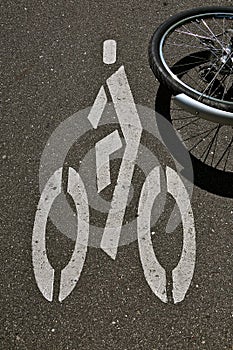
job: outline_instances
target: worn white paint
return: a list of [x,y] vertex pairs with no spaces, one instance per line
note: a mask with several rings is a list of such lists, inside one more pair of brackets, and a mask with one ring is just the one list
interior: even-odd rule
[[67,191],[71,196],[75,204],[77,215],[77,236],[75,245],[73,253],[69,262],[63,270],[62,269],[61,276],[59,298],[60,302],[64,300],[72,291],[75,287],[80,277],[84,264],[87,251],[89,232],[89,213],[88,200],[85,188],[82,180],[78,173],[72,168],[69,168],[68,181],[68,186]]
[[[33,266],[36,282],[43,296],[49,301],[53,301],[54,277],[54,270],[48,260],[46,249],[46,227],[48,215],[52,205],[57,196],[61,193],[62,173],[62,168],[60,168],[49,179],[41,195],[36,213],[33,231],[32,242],[32,258]],[[74,251],[69,262],[61,272],[61,278],[59,296],[59,301],[63,301],[71,292],[74,288],[78,281],[83,267],[87,250],[89,231],[89,214],[88,201],[84,185],[78,173],[73,169],[69,167],[68,188],[68,192],[72,197],[76,206],[77,216],[77,236]]]
[[162,301],[165,303],[167,302],[166,283],[166,273],[165,269],[161,266],[156,257],[153,246],[151,238],[150,222],[151,220],[151,213],[153,205],[157,197],[161,190],[160,185],[160,166],[156,167],[149,173],[143,186],[140,198],[138,210],[138,242],[140,257],[144,273],[146,280],[154,294]]
[[53,297],[54,274],[54,270],[48,260],[46,249],[46,239],[45,241],[47,219],[51,208],[52,204],[56,198],[61,192],[62,168],[60,168],[51,176],[46,185],[41,195],[36,212],[33,230],[32,241],[32,260],[35,277],[38,287],[43,295],[48,301],[52,301]]
[[110,169],[110,165],[109,156],[113,153],[120,149],[122,147],[122,143],[120,138],[119,133],[116,129],[115,131],[108,135],[104,138],[96,143],[95,150],[96,148],[96,163],[97,183],[98,193],[100,192],[110,184],[111,184]]
[[99,123],[99,121],[102,115],[107,102],[107,97],[104,89],[102,85],[101,87],[96,98],[88,116],[88,120],[91,122],[92,126],[96,129]]
[[[154,202],[160,191],[160,178],[159,167],[155,167],[147,177],[142,189],[139,204],[138,215],[138,242],[141,262],[146,280],[152,290],[161,301],[167,302],[166,285],[166,272],[156,258],[151,239],[150,224],[151,212]],[[174,303],[179,303],[184,299],[192,280],[195,266],[196,245],[195,236],[195,228],[193,214],[189,197],[185,187],[179,175],[171,167],[166,167],[167,186],[167,190],[175,199],[181,214],[183,226],[183,245],[181,257],[179,263],[172,271],[173,291],[172,291]]]
[[179,262],[172,272],[173,284],[173,295],[174,303],[178,303],[183,300],[188,290],[191,283],[194,271],[195,266],[196,252],[196,247],[195,228],[194,219],[189,196],[185,187],[179,175],[174,170],[169,167],[166,168],[167,184],[167,189],[169,193],[173,196],[177,203],[180,211],[183,225],[183,247],[181,257]]
[[116,257],[121,230],[131,183],[133,175],[138,149],[140,143],[142,128],[140,120],[124,68],[123,66],[107,80],[107,83],[113,102],[125,140],[126,146],[119,172],[117,183],[115,187],[110,209],[101,242],[101,248],[114,260]]
[[[101,243],[101,247],[112,259],[116,258],[123,220],[127,204],[133,173],[142,132],[142,127],[125,71],[123,66],[106,81],[108,86],[124,137],[126,145],[111,205]],[[148,175],[142,189],[138,211],[138,242],[141,262],[146,280],[155,295],[163,302],[167,303],[166,282],[166,271],[160,264],[156,257],[151,238],[150,225],[152,207],[161,189],[160,178],[160,167],[155,167]],[[174,197],[181,213],[183,225],[183,248],[180,261],[172,273],[173,283],[173,298],[175,303],[182,302],[188,290],[194,273],[196,248],[194,220],[188,193],[179,175],[172,168],[166,167],[167,191]],[[61,193],[62,168],[59,168],[49,179],[41,195],[36,214],[32,240],[32,249],[33,267],[37,284],[44,297],[50,302],[53,298],[54,270],[48,260],[45,241],[47,219],[52,205],[57,196]],[[69,168],[68,181],[68,192],[72,197],[76,206],[77,218],[77,234],[75,246],[72,256],[69,262],[61,272],[61,280],[59,294],[59,301],[62,302],[74,289],[81,275],[87,251],[89,232],[89,217],[88,200],[85,188],[81,178],[74,169]],[[123,146],[118,131],[116,130],[96,144],[96,164],[98,193],[111,183],[109,156]],[[102,85],[87,118],[93,127],[97,128],[107,102],[107,95]],[[103,63],[112,64],[116,62],[116,42],[112,40],[106,40],[103,45]]]
[[108,64],[113,64],[116,62],[116,58],[117,44],[115,40],[109,39],[110,40],[105,40],[103,44],[103,61],[104,63],[110,65]]

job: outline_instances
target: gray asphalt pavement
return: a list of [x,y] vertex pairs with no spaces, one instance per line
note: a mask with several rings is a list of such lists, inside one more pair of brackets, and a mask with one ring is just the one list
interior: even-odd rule
[[[42,295],[35,278],[32,257],[32,233],[38,203],[41,195],[39,185],[39,173],[41,157],[48,140],[56,128],[77,112],[92,106],[100,88],[120,66],[124,65],[135,103],[153,110],[156,92],[159,86],[148,65],[147,49],[149,40],[156,27],[170,15],[192,7],[204,5],[201,0],[176,2],[166,1],[92,1],[2,1],[1,6],[1,90],[2,96],[1,119],[1,166],[0,170],[1,192],[0,228],[1,246],[1,280],[0,349],[5,350],[21,349],[36,350],[106,350],[233,350],[232,249],[232,235],[233,199],[211,193],[194,185],[191,201],[196,231],[196,260],[193,278],[184,299],[179,303],[164,303],[153,292],[146,281],[140,260],[138,243],[135,239],[129,244],[120,246],[115,260],[111,259],[101,248],[89,246],[81,276],[75,288],[63,302],[58,301],[60,273],[70,260],[75,245],[74,240],[61,233],[49,218],[47,225],[46,244],[48,258],[55,271],[54,300],[50,302]],[[153,228],[155,232],[153,240],[158,260],[170,273],[179,261],[182,248],[182,225],[178,226],[175,232],[170,234],[164,232],[175,201],[168,195],[164,212]],[[88,133],[70,152],[66,165],[76,168],[87,152],[94,147],[96,141],[113,131],[112,125],[102,128],[97,136]],[[117,62],[113,65],[103,64],[103,41],[113,38],[117,43]],[[168,155],[163,157],[163,150],[154,145],[153,140],[149,140],[147,147],[166,163],[166,158],[173,165]],[[103,229],[106,216],[98,215],[97,210],[92,209],[92,224]],[[232,5],[231,1],[207,1],[205,5]],[[138,180],[134,178],[134,187],[138,183],[142,184],[145,179],[139,170]],[[119,166],[116,159],[112,182],[118,183],[116,176]],[[102,195],[108,201],[111,197],[111,188]],[[128,214],[130,221],[135,214],[134,207]],[[56,204],[59,208],[59,198]]]

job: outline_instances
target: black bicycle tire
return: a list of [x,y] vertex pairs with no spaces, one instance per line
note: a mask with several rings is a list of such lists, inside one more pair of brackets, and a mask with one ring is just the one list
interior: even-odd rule
[[[166,69],[163,64],[160,55],[159,48],[161,40],[163,36],[169,28],[178,22],[187,18],[187,22],[191,16],[204,15],[208,13],[218,13],[216,12],[231,13],[233,14],[233,7],[225,7],[213,6],[211,7],[201,7],[185,11],[173,16],[160,25],[157,29],[152,36],[150,41],[148,50],[149,58],[149,63],[152,70],[154,74],[161,84],[165,85],[172,93],[174,95],[178,94],[183,93],[187,95],[192,98],[197,100],[198,94],[188,89],[183,85],[174,79]],[[229,112],[233,112],[233,104],[227,104],[205,98],[203,98],[202,103],[214,108]]]

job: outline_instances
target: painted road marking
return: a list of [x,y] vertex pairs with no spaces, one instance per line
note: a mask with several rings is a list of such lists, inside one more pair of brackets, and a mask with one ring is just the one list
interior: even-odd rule
[[151,229],[150,231],[151,223],[151,213],[154,202],[157,197],[161,191],[160,182],[160,167],[158,166],[153,169],[147,177],[142,189],[138,210],[138,243],[141,262],[146,280],[154,294],[162,301],[165,303],[167,302],[166,285],[166,273],[165,269],[161,266],[156,257],[153,246],[151,238]]
[[[141,196],[139,201],[138,218],[138,240],[140,256],[141,261],[145,277],[151,289],[160,300],[166,303],[168,300],[166,290],[166,271],[160,264],[156,258],[151,238],[150,225],[152,207],[160,191],[160,167],[155,167],[147,177],[142,189]],[[192,280],[195,266],[196,252],[195,229],[194,220],[189,197],[185,187],[179,175],[171,167],[166,167],[167,187],[167,191],[172,195],[176,202],[180,211],[183,225],[183,245],[181,257],[179,262],[172,272],[172,277],[173,287],[172,294],[174,303],[179,303],[184,299]]]
[[100,89],[98,94],[96,98],[88,116],[88,119],[91,123],[95,129],[96,129],[99,123],[99,121],[102,115],[107,102],[107,97],[104,89],[103,86]]
[[101,140],[97,142],[96,147],[95,145],[96,153],[96,165],[97,183],[98,193],[100,192],[109,185],[111,184],[110,169],[110,165],[109,156],[113,153],[120,149],[122,146],[122,144],[119,133],[116,129],[115,131],[110,134]]
[[[34,224],[32,240],[32,258],[35,277],[38,287],[45,298],[49,301],[53,301],[54,279],[54,270],[49,262],[47,255],[45,238],[46,234],[46,226],[47,220],[52,204],[61,192],[62,174],[62,167],[54,173],[48,181],[42,194],[38,205]],[[72,291],[78,282],[85,260],[87,250],[89,233],[89,212],[88,201],[85,188],[81,178],[77,172],[73,168],[69,168],[68,183],[67,191],[73,199],[75,204],[77,215],[77,234],[75,246],[73,253],[69,262],[61,272],[61,276],[59,296],[59,302],[63,301]]]
[[173,298],[175,304],[183,300],[186,294],[191,282],[193,275],[195,266],[196,254],[196,240],[194,219],[189,196],[185,187],[178,174],[174,170],[169,167],[166,168],[167,184],[168,191],[176,201],[180,210],[183,226],[183,247],[180,260],[178,264],[172,272],[173,284]]
[[77,236],[75,245],[73,253],[69,262],[66,266],[61,272],[61,276],[59,298],[60,302],[64,300],[72,291],[75,287],[78,281],[82,271],[86,256],[88,243],[89,233],[89,213],[88,200],[84,184],[80,176],[74,169],[70,167],[68,177],[68,186],[67,191],[71,196],[75,204],[77,216]]
[[48,260],[46,250],[46,243],[45,239],[47,219],[52,205],[57,196],[61,193],[62,167],[54,173],[48,181],[41,195],[36,212],[33,230],[32,241],[32,259],[35,277],[38,286],[42,294],[48,301],[52,301],[53,297],[54,274],[54,270]]
[[[139,201],[137,225],[138,243],[140,258],[145,278],[152,291],[162,302],[167,303],[168,299],[166,289],[166,271],[157,260],[151,238],[151,212],[156,199],[161,192],[161,174],[162,168],[157,165],[149,174],[146,179],[142,189]],[[183,226],[183,246],[180,260],[172,272],[172,284],[173,288],[172,293],[174,303],[178,303],[183,300],[190,286],[194,272],[195,267],[196,251],[195,230],[193,214],[188,193],[179,175],[171,167],[166,167],[167,186],[167,190],[174,198],[180,210]],[[48,260],[45,241],[47,219],[52,205],[56,198],[61,193],[62,173],[62,168],[59,168],[51,177],[48,181],[42,194],[37,209],[33,232],[32,243],[32,247],[33,267],[37,284],[43,296],[49,301],[53,301],[54,270]],[[76,228],[77,232],[75,247],[71,258],[69,262],[61,272],[61,277],[59,295],[58,299],[61,302],[68,297],[77,284],[83,268],[86,256],[89,236],[89,210],[88,199],[85,187],[80,176],[74,169],[70,167],[68,175],[68,192],[74,200],[77,216]]]
[[103,46],[103,61],[104,63],[109,65],[110,64],[114,64],[116,61],[116,56],[117,44],[115,40],[113,40],[109,39],[109,40],[104,41]]
[[[107,79],[107,84],[113,103],[112,107],[117,116],[124,138],[123,142],[117,129],[95,144],[97,187],[99,193],[111,183],[110,170],[110,155],[124,147],[124,153],[120,151],[122,160],[110,207],[106,210],[108,214],[104,231],[100,230],[100,246],[112,259],[116,258],[125,213],[134,171],[138,156],[142,132],[143,130],[139,115],[148,116],[145,107],[141,111],[140,106],[136,107],[123,65],[116,72]],[[194,273],[196,248],[194,220],[188,191],[185,184],[179,174],[170,168],[166,167],[166,179],[157,159],[145,174],[146,178],[139,201],[137,222],[137,231],[140,258],[146,280],[155,295],[163,302],[168,302],[166,287],[166,271],[157,260],[151,239],[150,227],[152,218],[152,208],[156,200],[160,215],[166,199],[163,188],[167,181],[167,191],[174,197],[181,214],[180,220],[183,224],[183,248],[180,260],[172,273],[173,285],[173,301],[177,303],[183,300],[189,287]],[[77,119],[78,113],[65,128],[59,129],[51,143],[52,153],[50,147],[45,160],[49,163],[54,156],[54,150],[56,150],[61,163],[53,168],[43,186],[36,214],[33,232],[32,245],[33,266],[37,284],[43,296],[49,301],[53,300],[54,271],[47,258],[45,239],[47,218],[52,210],[52,205],[59,194],[63,204],[67,205],[66,199],[62,190],[62,171],[66,155],[76,139],[90,129],[90,123],[95,130],[99,125],[107,125],[101,119],[103,113],[108,110],[107,97],[104,87],[102,85],[92,107],[85,112],[85,118]],[[73,199],[76,208],[77,218],[74,222],[75,240],[75,247],[70,261],[62,271],[58,298],[60,302],[67,298],[75,287],[79,279],[84,263],[89,242],[89,228],[94,226],[90,225],[89,214],[89,206],[90,192],[86,190],[82,178],[83,174],[79,167],[80,175],[70,166],[68,174],[68,185],[67,190]],[[158,129],[153,130],[155,120],[153,112],[152,123],[149,129],[144,128],[163,144]],[[64,132],[69,139],[67,144],[62,143],[62,148],[60,140],[64,140]],[[62,220],[66,211],[62,210],[58,220]],[[178,173],[180,169],[174,158]],[[96,181],[93,189],[96,193]],[[80,130],[84,121],[84,129]],[[177,146],[175,138],[173,143]],[[165,131],[169,130],[168,124]],[[148,167],[144,164],[143,169]],[[147,118],[147,123],[151,120]],[[162,195],[163,199],[158,194]]]
[[125,71],[124,66],[121,66],[118,71],[107,79],[107,83],[113,102],[119,121],[126,144],[126,146],[118,176],[117,183],[115,187],[110,209],[108,215],[101,242],[101,247],[111,258],[115,260],[118,248],[123,219],[127,205],[128,197],[134,170],[136,160],[142,132],[142,127]]

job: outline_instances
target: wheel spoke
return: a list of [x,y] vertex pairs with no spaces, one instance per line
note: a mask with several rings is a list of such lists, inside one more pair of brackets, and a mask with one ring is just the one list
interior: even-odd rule
[[202,22],[206,27],[212,35],[212,39],[214,38],[219,45],[222,49],[223,51],[225,50],[222,44],[219,40],[218,38],[213,32],[208,25],[205,20],[202,19]]

